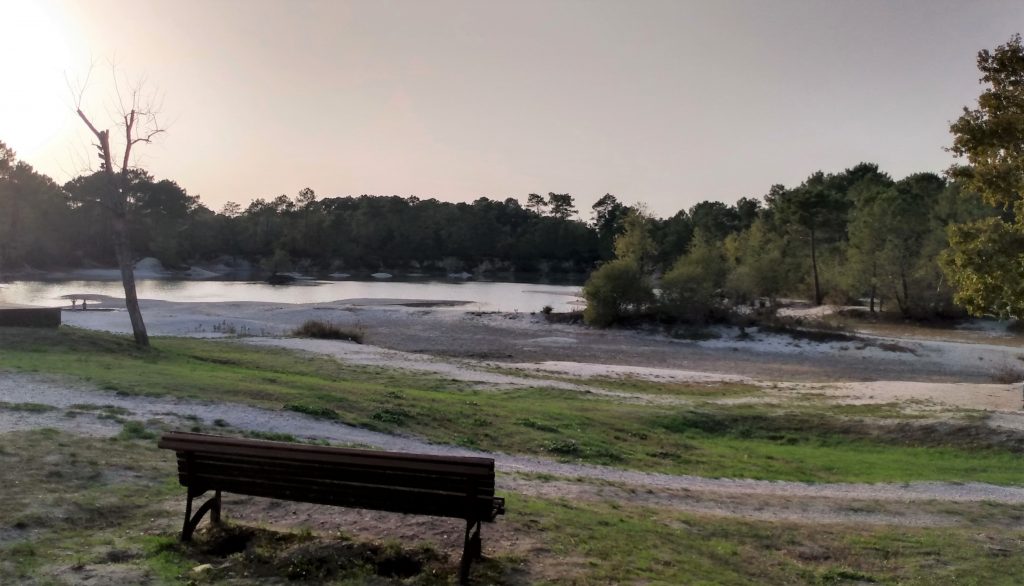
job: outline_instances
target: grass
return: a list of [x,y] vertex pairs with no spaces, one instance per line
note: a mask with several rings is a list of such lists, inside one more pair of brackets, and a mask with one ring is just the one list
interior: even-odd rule
[[336,420],[340,420],[341,419],[338,413],[334,410],[326,407],[318,406],[313,406],[301,404],[287,404],[284,409],[323,419]]
[[55,407],[49,405],[27,402],[13,403],[0,401],[0,410],[40,413],[52,411],[56,409]]
[[576,502],[518,497],[508,519],[520,529],[543,532],[554,555],[576,561],[575,573],[557,581],[585,584],[622,583],[646,583],[707,585],[786,584],[853,584],[857,583],[998,585],[1016,584],[1024,571],[1020,531],[989,530],[979,533],[977,528],[935,528],[871,527],[758,522],[709,517],[608,502]]
[[[201,530],[193,546],[184,546],[177,540],[185,492],[177,483],[173,454],[157,449],[153,441],[121,437],[110,439],[79,437],[51,430],[0,433],[0,462],[7,470],[18,470],[18,482],[7,485],[0,506],[0,584],[58,584],[83,582],[102,584],[201,584],[277,582],[282,578],[309,583],[452,584],[458,563],[431,549],[411,544],[361,542],[315,536],[309,532],[290,533],[228,524],[222,531]],[[190,570],[208,562],[217,568],[199,575]],[[500,576],[500,564],[492,561],[487,567]],[[486,567],[480,576],[489,577]]]
[[580,379],[576,379],[569,377],[550,377],[554,379],[616,391],[644,394],[667,395],[691,399],[754,397],[762,394],[762,390],[756,385],[737,383],[710,383],[663,381],[655,381],[634,377],[592,377]]
[[145,425],[137,421],[125,421],[123,425],[122,431],[118,434],[118,438],[123,440],[140,439],[154,439],[156,434],[146,429]]
[[[273,409],[286,408],[377,430],[418,435],[436,442],[643,470],[711,476],[826,482],[896,482],[920,480],[977,481],[1008,485],[1024,485],[1024,462],[1020,436],[994,436],[982,423],[871,425],[829,414],[830,407],[808,404],[803,411],[780,412],[771,407],[706,405],[696,408],[621,403],[607,398],[548,388],[489,391],[439,377],[384,368],[349,365],[332,359],[230,342],[156,337],[152,350],[137,350],[127,337],[62,328],[56,331],[0,330],[0,368],[69,374],[124,394],[145,394],[237,402]],[[693,385],[692,393],[706,393],[707,387]],[[689,391],[675,384],[670,391],[681,394]]]
[[[52,430],[0,433],[0,466],[18,472],[19,482],[6,485],[0,505],[0,584],[75,584],[88,575],[94,583],[217,584],[261,583],[390,584],[452,584],[455,580],[458,553],[439,551],[436,543],[364,542],[357,536],[231,524],[230,516],[241,504],[227,506],[228,526],[211,531],[204,522],[193,547],[177,542],[184,491],[177,483],[173,455],[156,448],[152,440],[80,437]],[[953,511],[965,506],[977,514],[955,526],[928,528],[753,521],[694,514],[615,501],[531,497],[505,493],[509,512],[484,530],[484,548],[489,559],[474,567],[475,584],[581,584],[637,583],[710,585],[791,584],[1011,585],[1024,573],[1024,533],[1018,524],[993,521],[1021,513],[1021,507],[973,503],[943,503]],[[209,563],[212,569],[198,574],[191,569]]]

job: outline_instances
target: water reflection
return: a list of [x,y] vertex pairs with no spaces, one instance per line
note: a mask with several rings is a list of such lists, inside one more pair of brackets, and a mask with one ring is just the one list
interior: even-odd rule
[[[579,286],[532,283],[416,281],[317,281],[299,285],[275,286],[260,282],[234,281],[193,281],[154,279],[139,279],[137,283],[139,298],[185,302],[226,302],[249,301],[280,303],[322,303],[345,299],[365,298],[374,299],[407,299],[467,301],[472,303],[461,308],[468,310],[535,312],[548,304],[558,312],[578,308]],[[14,281],[0,285],[0,301],[18,304],[60,306],[70,304],[61,297],[70,294],[99,294],[123,298],[123,290],[119,281],[69,280],[65,281]]]

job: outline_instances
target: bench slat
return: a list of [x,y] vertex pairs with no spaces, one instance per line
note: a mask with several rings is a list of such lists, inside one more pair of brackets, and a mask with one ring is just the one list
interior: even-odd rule
[[312,485],[337,481],[361,484],[374,484],[430,490],[450,491],[464,493],[469,489],[480,495],[493,495],[494,489],[493,476],[437,474],[425,471],[408,472],[368,467],[344,467],[296,462],[269,461],[245,457],[226,457],[199,453],[191,456],[178,457],[179,474],[183,481],[191,475],[201,477],[208,473],[217,474],[229,469],[235,476],[259,479],[277,477],[301,479]]
[[334,488],[323,486],[310,487],[304,484],[284,481],[260,482],[228,476],[205,476],[198,488],[259,497],[266,497],[303,502],[405,513],[493,521],[494,497],[468,498],[465,494],[439,493],[383,487],[364,487],[350,486]]
[[174,432],[164,435],[157,447],[178,451],[246,455],[292,459],[356,464],[365,461],[399,467],[473,471],[482,469],[494,471],[494,460],[489,458],[408,453],[308,445],[240,438],[232,438],[196,433]]

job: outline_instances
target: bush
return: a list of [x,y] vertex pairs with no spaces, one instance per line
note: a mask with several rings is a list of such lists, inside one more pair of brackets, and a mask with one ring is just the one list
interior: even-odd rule
[[585,323],[598,326],[608,326],[625,317],[646,311],[655,298],[649,279],[632,260],[618,259],[604,264],[593,273],[584,286],[582,293],[588,303],[583,315]]
[[661,291],[661,309],[672,318],[688,322],[701,323],[707,322],[722,304],[722,298],[719,292],[725,282],[727,267],[720,245],[698,235],[693,242],[689,251],[678,260],[670,271],[663,276]]
[[326,322],[317,320],[308,320],[299,327],[292,331],[292,335],[300,337],[351,341],[358,343],[363,343],[364,333],[361,329],[348,329],[340,327],[330,322]]

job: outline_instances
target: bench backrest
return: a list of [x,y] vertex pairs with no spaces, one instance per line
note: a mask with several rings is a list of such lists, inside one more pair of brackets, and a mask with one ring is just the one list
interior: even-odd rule
[[216,490],[240,494],[322,504],[398,512],[490,521],[496,516],[494,461],[488,458],[444,456],[329,447],[227,437],[196,433],[172,432],[161,437],[159,447],[177,451],[179,482],[195,491]]

